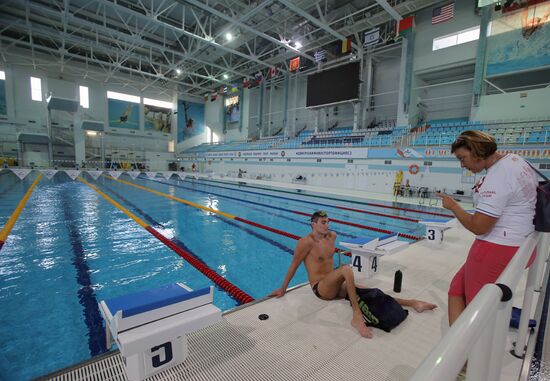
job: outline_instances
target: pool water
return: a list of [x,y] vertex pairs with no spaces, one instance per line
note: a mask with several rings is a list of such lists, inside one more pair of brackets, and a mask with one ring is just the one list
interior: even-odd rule
[[[98,301],[180,281],[193,289],[214,285],[213,282],[84,183],[70,180],[64,173],[58,173],[50,180],[43,177],[32,194],[0,253],[0,343],[0,380],[28,380],[88,359],[106,351],[103,323],[97,305]],[[292,258],[295,239],[180,203],[106,177],[101,177],[96,181],[84,173],[84,178],[240,289],[255,299],[263,298],[280,285]],[[424,228],[417,223],[334,208],[335,205],[421,219],[425,215],[346,201],[335,196],[327,198],[247,187],[232,184],[200,180],[132,179],[124,173],[120,179],[295,235],[303,236],[310,232],[309,217],[295,212],[310,214],[319,209],[325,210],[336,219],[398,232],[421,236]],[[22,181],[10,172],[0,172],[0,226],[4,225],[37,175],[35,171]],[[350,237],[379,237],[382,233],[332,222],[331,229],[338,233],[338,243]],[[240,304],[219,287],[215,287],[214,304],[226,312]],[[307,282],[307,275],[302,265],[289,286]]]

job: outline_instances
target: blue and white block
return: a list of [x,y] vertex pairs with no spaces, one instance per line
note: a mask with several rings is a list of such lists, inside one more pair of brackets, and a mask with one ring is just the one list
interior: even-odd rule
[[99,305],[100,311],[106,323],[107,341],[107,347],[111,347],[115,341],[125,361],[125,368],[129,381],[140,381],[152,375],[183,362],[187,355],[187,339],[186,334],[214,324],[221,320],[221,310],[212,304],[213,296],[213,287],[192,290],[181,283],[176,283],[157,288],[101,301]]

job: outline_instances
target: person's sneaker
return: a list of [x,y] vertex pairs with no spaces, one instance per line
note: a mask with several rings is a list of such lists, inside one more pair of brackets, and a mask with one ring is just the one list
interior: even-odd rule
[[463,369],[457,376],[456,381],[466,381],[466,373]]

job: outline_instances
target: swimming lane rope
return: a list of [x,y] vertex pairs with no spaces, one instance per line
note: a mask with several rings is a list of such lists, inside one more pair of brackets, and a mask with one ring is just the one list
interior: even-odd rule
[[40,180],[43,174],[39,174],[38,176],[27,191],[10,217],[0,232],[0,250],[6,241],[9,234],[22,211],[28,199],[32,193],[37,184]]
[[[406,217],[393,215],[358,209],[350,208],[344,206],[323,204],[324,203],[303,201],[310,204],[319,205],[325,207],[332,207],[344,210],[354,211],[361,213],[386,217],[396,219],[414,222],[418,222],[419,220]],[[355,203],[377,207],[398,210],[407,211],[415,213],[432,215],[453,218],[455,217],[451,215],[443,213],[424,211],[410,208],[385,205],[376,203],[362,202],[355,201]],[[291,198],[269,194],[264,194],[259,192],[249,191],[238,189],[241,192],[253,194],[259,194],[263,196],[268,196],[283,199],[294,201],[297,201]],[[300,196],[322,198],[331,200],[342,201],[341,199],[307,194],[301,193]],[[235,188],[220,186],[221,185],[204,184],[206,185],[223,189],[236,190]],[[288,191],[275,189],[268,189],[274,192],[293,193]],[[198,181],[205,182],[212,182],[217,183],[219,181],[202,179],[198,179]],[[256,189],[265,189],[259,187],[248,185],[246,186]],[[184,180],[187,182],[192,182],[188,180]]]
[[[197,208],[211,212],[232,219],[266,230],[291,238],[298,240],[300,237],[291,233],[270,227],[226,213],[194,203],[190,201],[186,200],[161,192],[139,185],[124,180],[111,178],[111,179],[125,184],[160,196]],[[395,232],[389,230],[356,224],[351,226],[361,227],[365,229],[387,234],[395,234]],[[413,240],[419,240],[423,238],[404,233],[397,233],[401,236]]]
[[125,208],[98,188],[79,177],[78,180],[89,186],[113,205],[137,223],[185,260],[202,273],[214,282],[214,283],[225,291],[236,300],[242,304],[250,302],[254,300],[251,296],[246,293],[211,269],[205,264],[170,240],[138,217]]

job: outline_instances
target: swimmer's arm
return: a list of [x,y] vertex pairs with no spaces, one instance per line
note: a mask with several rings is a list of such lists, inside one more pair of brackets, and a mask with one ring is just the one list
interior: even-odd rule
[[294,254],[293,259],[288,269],[281,288],[278,289],[272,292],[269,296],[273,296],[282,297],[286,292],[286,290],[295,273],[300,265],[304,260],[308,254],[312,246],[306,241],[300,238],[296,247]]

